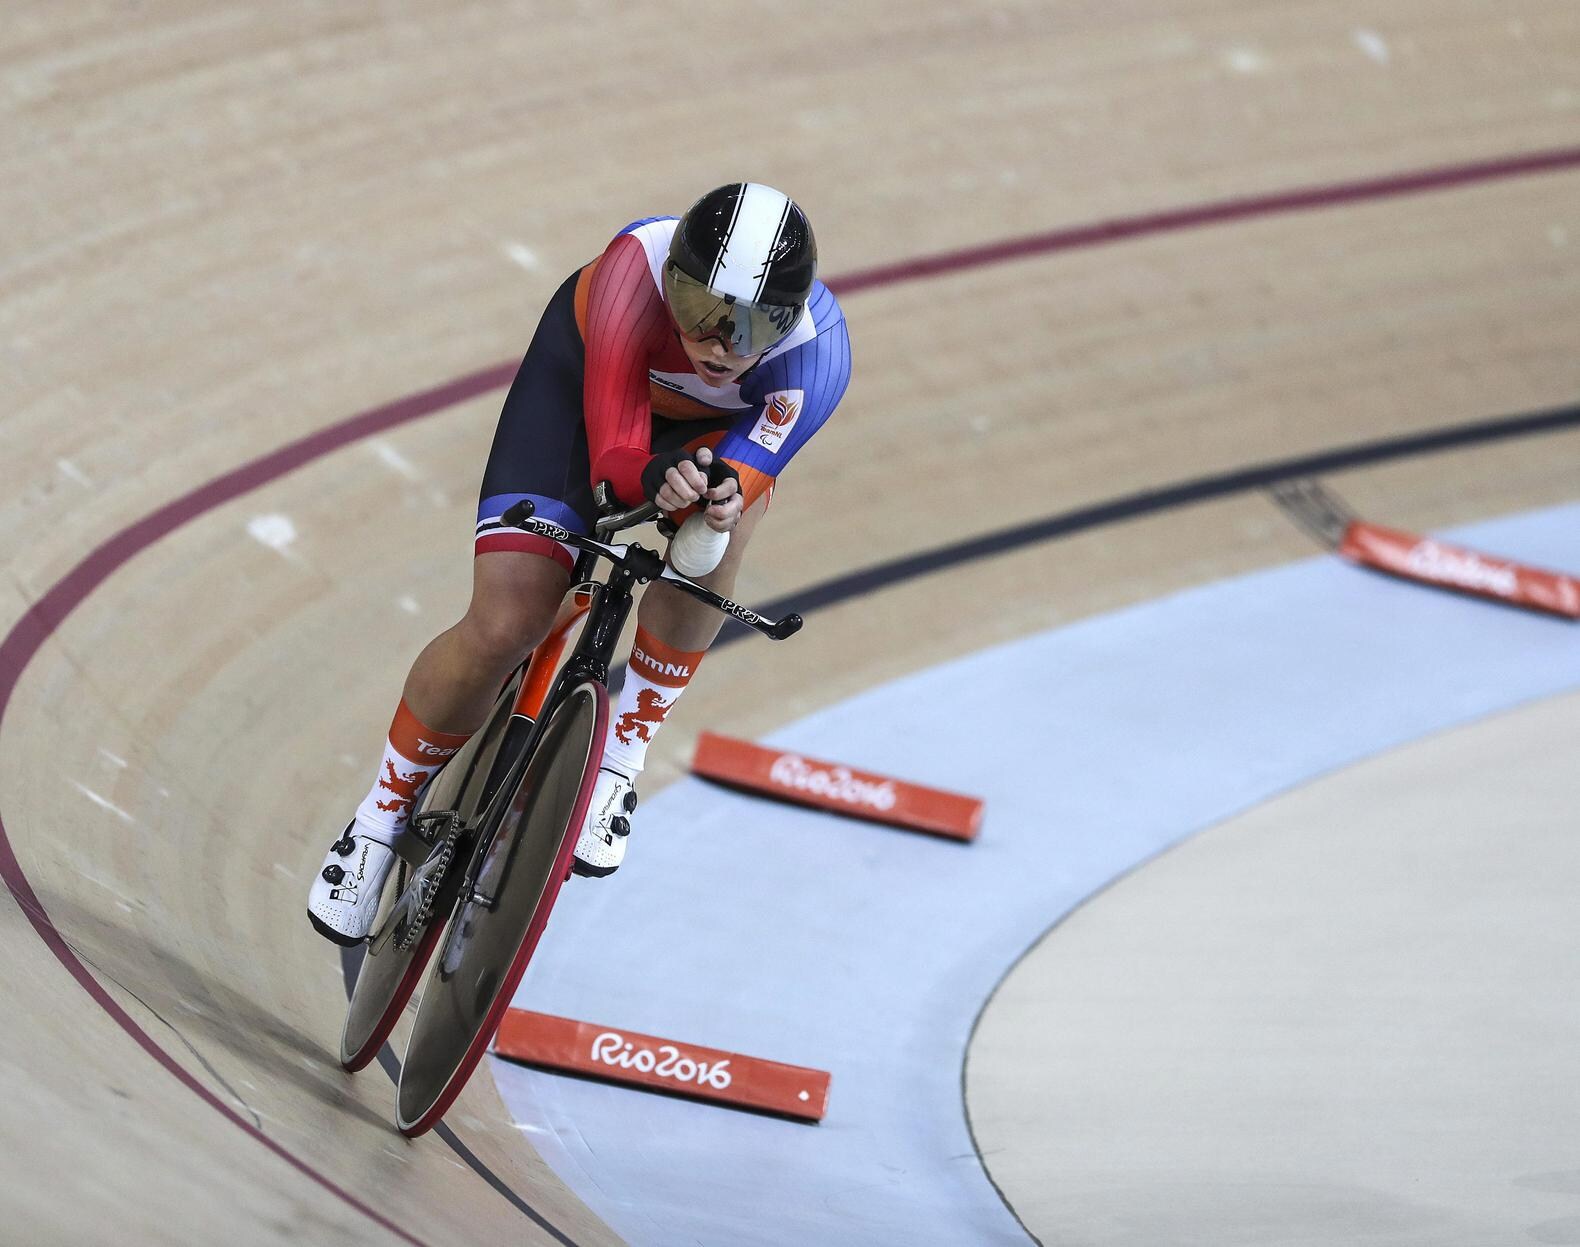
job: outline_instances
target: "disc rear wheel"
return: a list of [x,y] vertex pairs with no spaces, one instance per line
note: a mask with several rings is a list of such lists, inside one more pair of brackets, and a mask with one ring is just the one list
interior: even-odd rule
[[460,899],[427,978],[403,1064],[397,1098],[397,1123],[402,1133],[412,1137],[431,1129],[458,1095],[492,1039],[538,941],[569,868],[571,852],[590,803],[607,726],[607,696],[602,686],[588,681],[573,688],[552,714],[521,782],[507,802],[496,799],[497,827],[483,827],[481,835],[493,834],[471,891]]

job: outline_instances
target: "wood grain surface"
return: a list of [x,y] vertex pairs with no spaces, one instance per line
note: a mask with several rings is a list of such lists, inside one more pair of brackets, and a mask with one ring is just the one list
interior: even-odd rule
[[[148,541],[147,516],[274,450],[353,416],[520,357],[550,291],[629,219],[680,210],[705,188],[743,176],[780,185],[808,207],[829,278],[1063,228],[1580,145],[1580,18],[1569,2],[1282,0],[916,6],[352,5],[18,0],[0,25],[0,409],[8,487],[0,501],[4,550],[0,816],[12,851],[0,1033],[0,1207],[13,1242],[615,1242],[545,1167],[479,1076],[448,1119],[477,1168],[437,1136],[407,1144],[389,1127],[394,1090],[380,1070],[344,1076],[332,1056],[344,1001],[337,955],[302,920],[303,894],[325,844],[363,790],[408,662],[465,605],[474,496],[502,392],[487,389],[203,508]],[[739,589],[748,602],[1048,516],[1249,466],[1576,401],[1580,389],[1580,156],[1563,168],[1061,250],[850,293],[855,379],[837,417],[788,471]],[[673,777],[702,725],[749,737],[879,682],[1013,636],[1312,552],[1311,541],[1252,489],[1029,544],[841,602],[811,616],[791,662],[748,643],[715,654],[653,752],[647,791]],[[1358,467],[1327,482],[1378,522],[1425,529],[1575,497],[1580,430]],[[119,535],[124,559],[88,556]]]

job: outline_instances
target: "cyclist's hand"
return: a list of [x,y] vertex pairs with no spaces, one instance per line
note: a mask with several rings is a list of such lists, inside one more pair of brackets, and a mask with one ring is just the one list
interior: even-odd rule
[[741,491],[738,474],[733,466],[721,459],[715,459],[711,448],[703,447],[697,451],[696,459],[698,466],[707,470],[709,487],[704,494],[707,504],[704,511],[704,521],[713,531],[730,532],[737,526],[744,510],[744,497]]
[[654,456],[642,472],[644,491],[665,512],[674,512],[706,499],[705,523],[716,531],[730,531],[738,524],[742,511],[742,500],[737,472],[727,462],[715,460],[711,448],[701,447],[692,456],[680,451]]

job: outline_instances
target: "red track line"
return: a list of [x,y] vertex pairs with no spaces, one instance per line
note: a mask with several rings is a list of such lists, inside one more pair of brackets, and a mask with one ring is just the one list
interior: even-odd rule
[[[0,643],[0,724],[24,670],[44,643],[83,600],[132,557],[189,520],[343,446],[507,384],[514,367],[500,365],[371,410],[303,438],[206,483],[120,531],[88,555],[26,611]],[[239,1116],[177,1062],[115,1001],[78,957],[54,925],[23,872],[0,819],[0,876],[46,946],[103,1010],[154,1059],[213,1108],[317,1184],[414,1247],[425,1245]]]
[[[119,531],[85,557],[23,614],[0,643],[0,724],[23,672],[44,643],[82,601],[135,555],[192,519],[340,448],[509,384],[517,364],[508,362],[482,369],[437,387],[370,409],[244,464],[196,488]],[[1232,200],[1067,229],[855,272],[827,283],[843,294],[1019,259],[1207,225],[1452,188],[1580,167],[1580,147]],[[155,1060],[218,1112],[326,1190],[415,1247],[421,1243],[236,1114],[162,1049],[98,982],[51,921],[22,870],[0,820],[0,875],[45,945],[106,1013]]]
[[99,983],[59,933],[43,909],[21,869],[0,822],[0,874],[42,940],[103,1010],[165,1069],[221,1115],[321,1187],[413,1247],[427,1247],[423,1242],[340,1186],[236,1113],[160,1047]]
[[1315,186],[1264,195],[1241,197],[1212,203],[1073,227],[862,270],[828,281],[829,288],[841,295],[1040,255],[1087,248],[1147,236],[1250,219],[1455,188],[1542,173],[1580,168],[1580,146],[1342,183]]

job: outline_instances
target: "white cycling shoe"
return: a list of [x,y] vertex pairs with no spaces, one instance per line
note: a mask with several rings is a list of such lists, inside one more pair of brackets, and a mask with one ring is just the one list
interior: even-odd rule
[[586,819],[574,849],[572,868],[575,873],[587,877],[605,877],[618,868],[623,859],[630,830],[629,815],[635,810],[637,803],[633,779],[608,767],[601,767]]
[[354,821],[330,847],[322,867],[310,889],[308,911],[313,927],[322,935],[338,944],[352,946],[364,940],[374,924],[384,883],[397,856],[394,850],[381,842],[357,831]]

